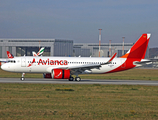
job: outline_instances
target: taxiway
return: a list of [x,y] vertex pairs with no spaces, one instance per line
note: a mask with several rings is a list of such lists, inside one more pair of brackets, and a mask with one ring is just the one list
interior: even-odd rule
[[158,86],[158,81],[144,80],[92,80],[84,79],[79,82],[75,81],[70,81],[62,79],[46,79],[40,78],[42,79],[36,78],[27,78],[23,81],[22,81],[18,78],[0,78],[0,83],[34,83],[49,84],[105,84],[120,85],[147,85]]

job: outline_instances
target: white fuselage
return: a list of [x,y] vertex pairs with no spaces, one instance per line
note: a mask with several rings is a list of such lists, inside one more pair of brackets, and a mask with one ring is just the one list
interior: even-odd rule
[[42,57],[23,56],[25,57],[16,57],[12,59],[11,58],[9,62],[3,63],[4,64],[0,67],[4,70],[12,72],[18,72],[22,73],[22,72],[26,73],[30,72],[31,73],[51,73],[52,69],[66,69],[81,68],[87,65],[100,65],[102,66],[101,67],[89,69],[85,69],[85,71],[81,73],[92,73],[96,74],[101,73],[105,73],[115,69],[121,66],[126,60],[126,58],[114,58],[111,64],[102,65],[101,64],[106,62],[110,59],[101,57],[100,58],[90,57]]

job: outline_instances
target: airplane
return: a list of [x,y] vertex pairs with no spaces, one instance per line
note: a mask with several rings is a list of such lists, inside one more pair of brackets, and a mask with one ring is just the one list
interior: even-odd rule
[[[9,51],[5,51],[7,52],[8,59],[10,59],[14,58],[14,57]],[[0,65],[1,65],[6,62],[7,62],[7,59],[0,59]]]
[[8,59],[10,59],[14,58],[14,57],[8,50],[7,53]]
[[44,47],[42,47],[36,55],[36,52],[32,51],[33,56],[41,56],[39,55],[43,54],[44,50]]
[[151,34],[147,33],[141,35],[141,36],[137,41],[126,54],[121,57],[117,58],[115,53],[111,58],[107,57],[61,57],[41,56],[36,57],[34,56],[29,56],[15,57],[11,59],[7,60],[7,62],[3,64],[2,63],[1,69],[6,71],[22,73],[21,81],[25,80],[23,72],[24,73],[45,73],[43,78],[62,79],[68,79],[69,81],[73,81],[74,79],[71,75],[75,75],[75,81],[79,81],[82,79],[77,75],[82,74],[103,74],[117,72],[127,70],[138,66],[142,66],[144,64],[149,63],[152,61],[148,59],[144,59],[145,57],[146,52],[148,44]]
[[[43,54],[44,50],[44,47],[42,47],[36,55],[36,52],[32,51],[33,56],[41,56],[39,55]],[[10,59],[14,58],[14,57],[8,50],[7,53],[8,59]]]

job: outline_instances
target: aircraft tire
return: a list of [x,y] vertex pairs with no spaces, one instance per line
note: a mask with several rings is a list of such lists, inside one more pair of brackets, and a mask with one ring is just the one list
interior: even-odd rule
[[81,78],[80,77],[76,77],[75,80],[75,81],[79,81],[77,82],[81,81]]
[[24,81],[26,79],[23,77],[21,77],[21,81]]
[[73,81],[74,79],[75,78],[71,77],[70,76],[69,81]]

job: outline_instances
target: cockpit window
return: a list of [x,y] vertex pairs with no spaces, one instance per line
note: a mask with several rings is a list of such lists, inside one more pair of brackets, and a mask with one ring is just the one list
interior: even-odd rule
[[16,63],[16,61],[14,60],[10,60],[7,62],[12,63]]

